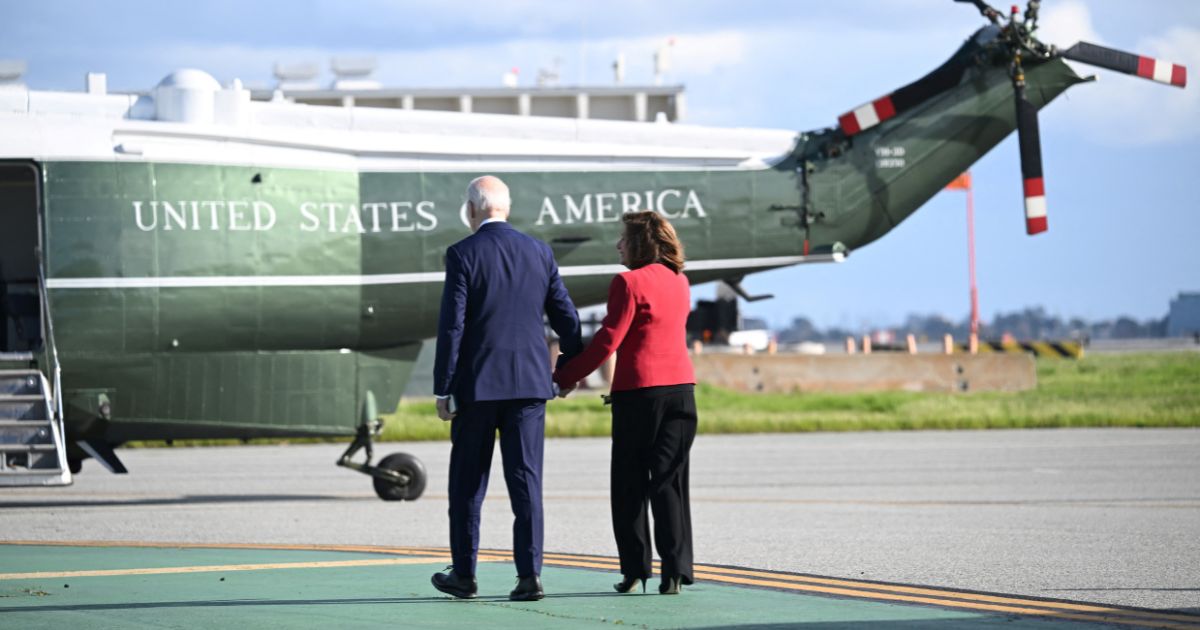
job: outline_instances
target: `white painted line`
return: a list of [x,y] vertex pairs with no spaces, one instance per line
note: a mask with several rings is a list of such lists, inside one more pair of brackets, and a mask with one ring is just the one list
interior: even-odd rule
[[[130,277],[52,278],[47,281],[48,289],[95,289],[261,287],[363,286],[432,283],[444,282],[444,271],[414,273],[359,275],[252,276]],[[730,269],[755,269],[784,266],[803,263],[843,262],[844,254],[835,254],[687,261],[684,271],[704,271]],[[620,264],[566,266],[559,268],[562,277],[609,275],[624,272],[626,268]]]
[[296,287],[319,286],[358,286],[444,282],[444,271],[423,273],[360,275],[263,276],[132,277],[56,278],[48,279],[47,286],[51,289],[141,288],[193,288],[216,287]]

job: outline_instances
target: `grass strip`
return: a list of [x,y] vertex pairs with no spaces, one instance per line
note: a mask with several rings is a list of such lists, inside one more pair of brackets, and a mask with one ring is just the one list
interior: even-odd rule
[[[1200,427],[1200,353],[1172,353],[1092,355],[1080,360],[1038,359],[1038,388],[1026,392],[926,393],[914,392],[750,394],[699,385],[697,395],[701,433],[718,434],[781,432],[1082,427]],[[547,437],[609,436],[611,415],[596,392],[581,392],[567,399],[551,401],[547,409]],[[449,425],[436,420],[433,401],[405,401],[386,421],[383,439],[392,441],[449,439]]]
[[[921,393],[915,392],[833,393],[742,393],[700,384],[697,389],[700,433],[714,434],[785,432],[1048,428],[1069,427],[1200,427],[1200,352],[1089,355],[1079,360],[1037,359],[1038,387],[1026,392]],[[610,409],[602,404],[599,392],[578,392],[570,397],[549,402],[547,409],[546,436],[551,437],[604,437],[610,435]],[[381,441],[449,440],[449,424],[437,419],[433,400],[403,401],[395,413],[387,415]],[[188,440],[187,445],[236,444],[232,440]],[[250,442],[263,444],[332,441],[263,439]]]

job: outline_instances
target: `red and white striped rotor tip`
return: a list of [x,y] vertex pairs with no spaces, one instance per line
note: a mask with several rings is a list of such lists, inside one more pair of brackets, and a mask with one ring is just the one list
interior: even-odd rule
[[1158,82],[1179,87],[1186,87],[1187,77],[1187,71],[1185,66],[1149,57],[1138,56],[1137,76]]
[[851,111],[844,114],[838,118],[839,124],[846,135],[852,136],[877,125],[895,116],[896,111],[890,94],[865,104]]
[[1035,235],[1047,231],[1047,208],[1044,189],[1044,180],[1040,177],[1024,179],[1024,198],[1027,235]]

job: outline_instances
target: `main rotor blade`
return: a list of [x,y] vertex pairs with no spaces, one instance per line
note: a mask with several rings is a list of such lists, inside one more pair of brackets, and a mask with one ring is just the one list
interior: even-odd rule
[[940,67],[924,77],[876,100],[872,101],[838,117],[839,124],[846,136],[852,136],[877,125],[905,111],[958,85],[966,68],[960,64],[948,63]]
[[954,0],[957,2],[968,2],[974,5],[979,10],[982,15],[994,24],[998,24],[1001,13],[989,5],[983,0]]
[[1186,86],[1186,67],[1181,65],[1084,42],[1080,42],[1061,53],[1068,59],[1105,68],[1182,88]]
[[1027,235],[1035,235],[1047,230],[1047,213],[1041,156],[1037,109],[1026,97],[1023,76],[1014,81],[1016,100],[1016,115],[1021,167],[1023,181],[1026,227]]

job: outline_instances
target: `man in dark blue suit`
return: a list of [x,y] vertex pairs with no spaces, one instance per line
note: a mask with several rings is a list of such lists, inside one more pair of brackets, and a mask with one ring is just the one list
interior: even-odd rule
[[509,598],[518,601],[539,600],[544,596],[540,580],[543,538],[542,471],[546,400],[555,396],[543,323],[545,312],[567,358],[582,350],[579,318],[561,280],[551,247],[512,228],[507,222],[511,201],[507,186],[496,177],[486,176],[473,180],[467,188],[468,217],[474,234],[448,248],[433,378],[439,417],[452,422],[449,491],[450,536],[453,567],[431,578],[437,590],[462,598],[474,598],[477,592],[476,569],[481,509],[487,486],[496,434],[498,430],[504,473],[514,515],[513,552],[519,581]]

